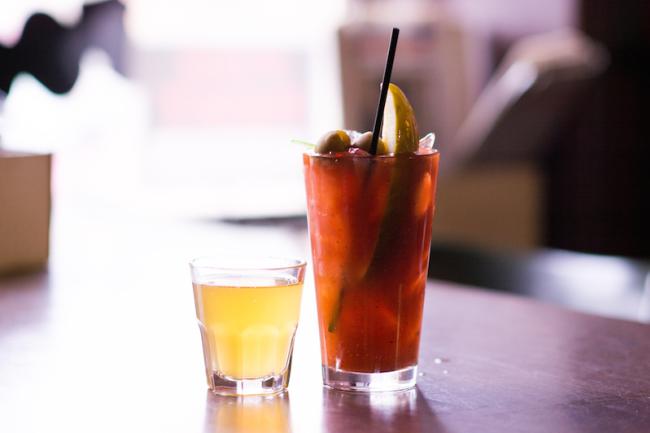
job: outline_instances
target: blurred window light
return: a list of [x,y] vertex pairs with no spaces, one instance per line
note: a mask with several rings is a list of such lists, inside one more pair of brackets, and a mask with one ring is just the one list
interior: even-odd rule
[[329,129],[340,122],[341,115],[336,48],[336,32],[344,17],[346,2],[341,0],[327,2],[294,0],[260,1],[189,0],[182,2],[166,0],[127,0],[126,30],[131,50],[129,70],[135,79],[147,87],[154,102],[155,120],[159,126],[239,127],[243,124],[253,127],[267,128],[271,125],[283,125],[301,134]]
[[[299,150],[289,142],[294,137],[313,141],[323,131],[338,127],[342,119],[336,32],[345,15],[346,0],[325,2],[292,0],[264,1],[184,0],[120,0],[124,5],[126,79],[113,71],[106,57],[96,51],[85,54],[78,80],[70,94],[53,95],[31,76],[21,74],[15,79],[0,114],[7,146],[57,152],[54,187],[90,199],[81,187],[92,185],[94,200],[108,196],[125,199],[138,191],[146,191],[148,204],[160,205],[169,211],[203,215],[252,213],[265,214],[302,212],[304,202]],[[76,23],[85,0],[13,1],[0,6],[0,32],[10,40],[24,23],[36,10],[46,12],[65,26]],[[116,176],[115,166],[125,168]]]
[[345,0],[336,0],[324,2],[315,0],[279,0],[273,1],[251,0],[183,0],[124,0],[128,10],[127,31],[132,42],[139,46],[151,48],[194,47],[207,47],[280,46],[288,48],[305,47],[312,44],[324,34],[335,28],[342,19],[346,4]]
[[205,215],[261,216],[302,212],[304,204],[300,150],[289,141],[294,137],[313,141],[321,132],[340,126],[342,116],[337,51],[336,32],[344,17],[346,2],[341,0],[327,2],[294,0],[257,1],[190,0],[186,1],[132,0],[127,2],[126,31],[130,46],[129,75],[147,90],[153,107],[153,125],[151,137],[145,148],[146,159],[143,163],[143,180],[150,186],[174,195],[175,206],[191,213]]
[[139,51],[132,59],[130,68],[133,77],[148,89],[155,112],[155,123],[162,126],[235,127],[257,125],[263,126],[284,125],[304,128],[308,119],[307,56],[303,53],[277,49],[201,49],[189,48],[180,50]]

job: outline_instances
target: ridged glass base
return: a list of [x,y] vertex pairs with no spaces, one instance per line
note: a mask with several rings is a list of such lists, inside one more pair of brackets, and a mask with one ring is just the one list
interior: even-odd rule
[[234,379],[215,372],[210,376],[208,380],[211,391],[216,394],[230,396],[255,395],[265,395],[276,394],[282,392],[287,388],[289,379],[288,369],[283,375],[275,375],[257,379]]
[[417,366],[410,367],[392,372],[372,373],[351,372],[334,369],[329,367],[323,366],[323,377],[324,385],[330,388],[347,391],[364,392],[387,391],[395,391],[408,389],[416,386],[417,372]]

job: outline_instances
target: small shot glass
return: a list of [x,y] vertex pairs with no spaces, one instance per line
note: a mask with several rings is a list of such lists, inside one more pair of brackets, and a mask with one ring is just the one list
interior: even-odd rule
[[205,257],[194,259],[190,263],[197,319],[201,334],[208,386],[214,393],[222,395],[259,395],[280,393],[288,387],[294,339],[298,323],[306,263],[302,260],[270,257],[227,257]]

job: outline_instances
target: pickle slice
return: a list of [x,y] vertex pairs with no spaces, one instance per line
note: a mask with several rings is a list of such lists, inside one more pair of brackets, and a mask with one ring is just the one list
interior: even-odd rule
[[419,147],[419,139],[416,120],[413,108],[404,94],[399,87],[391,83],[388,90],[386,103],[383,114],[382,138],[385,140],[388,153],[396,154],[409,153],[416,153]]
[[[411,185],[419,185],[412,178],[414,174],[409,168],[411,160],[404,155],[396,159],[390,184],[389,194],[373,253],[362,279],[366,281],[375,277],[381,269],[390,264],[391,252],[399,243],[402,235],[400,224],[410,219],[413,211],[412,202],[416,192],[408,190]],[[377,155],[394,154],[392,155],[415,154],[419,148],[419,138],[414,110],[405,95],[399,87],[391,83],[388,90],[386,103],[383,114],[382,135],[378,149]],[[344,282],[342,286],[328,325],[328,332],[335,331],[343,306],[343,301],[349,285]],[[372,138],[372,133],[366,133],[356,138],[355,144],[361,148]],[[364,189],[368,190],[368,181],[372,173],[368,172],[364,184]],[[373,191],[368,191],[369,200],[373,200]]]

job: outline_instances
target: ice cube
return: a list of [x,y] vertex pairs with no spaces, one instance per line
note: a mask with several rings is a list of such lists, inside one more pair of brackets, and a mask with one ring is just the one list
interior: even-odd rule
[[431,149],[433,149],[435,142],[435,134],[431,132],[426,135],[422,138],[420,139],[419,144],[420,148]]

